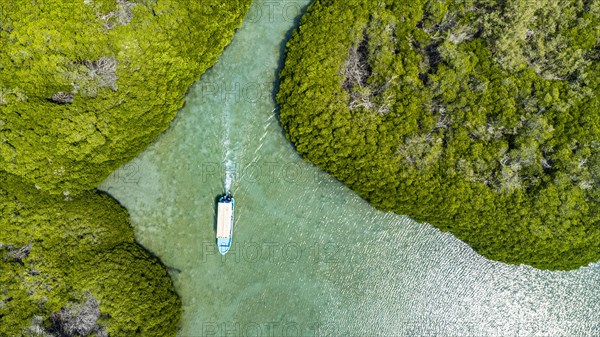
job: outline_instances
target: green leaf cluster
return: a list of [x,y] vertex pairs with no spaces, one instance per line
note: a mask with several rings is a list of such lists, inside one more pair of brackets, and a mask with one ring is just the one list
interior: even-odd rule
[[95,187],[114,170],[137,155],[166,128],[184,102],[184,97],[188,87],[213,65],[239,25],[250,4],[251,0],[209,1],[140,0],[136,1],[118,0],[18,1],[2,1],[0,12],[0,169],[16,175],[50,193],[68,193],[72,195]]
[[[39,328],[49,333],[52,329],[51,315],[71,303],[80,303],[88,293],[95,298],[102,314],[97,323],[111,336],[174,336],[178,326],[181,313],[181,303],[174,291],[172,282],[166,270],[159,260],[147,252],[135,242],[132,230],[129,225],[127,211],[110,197],[93,192],[84,192],[70,200],[40,191],[22,182],[14,175],[1,173],[2,185],[0,189],[0,270],[0,336],[39,336],[32,327],[37,317],[40,321]],[[29,245],[29,252],[16,259],[15,250]]]
[[0,2],[0,337],[27,336],[175,336],[181,314],[181,304],[164,265],[135,242],[126,211],[107,195],[92,190],[114,170],[136,156],[167,127],[183,103],[187,88],[213,65],[239,25],[251,2],[247,0],[218,1],[132,0],[58,0],[30,1],[10,0]]
[[277,100],[281,108],[280,119],[289,139],[301,155],[337,178],[378,208],[410,216],[452,233],[488,258],[545,269],[572,269],[600,259],[600,97],[600,10],[594,1],[529,1],[525,0],[445,1],[408,0],[356,1],[320,0],[312,4],[288,44]]

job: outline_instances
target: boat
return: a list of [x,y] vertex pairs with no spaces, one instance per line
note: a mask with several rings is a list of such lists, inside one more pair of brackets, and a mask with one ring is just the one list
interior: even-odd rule
[[229,191],[227,193],[219,198],[217,213],[217,231],[216,235],[217,245],[219,251],[223,256],[228,252],[231,246],[234,222],[234,199]]

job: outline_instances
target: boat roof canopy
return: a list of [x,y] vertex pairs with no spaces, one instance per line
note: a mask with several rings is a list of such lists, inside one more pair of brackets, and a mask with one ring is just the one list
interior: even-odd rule
[[219,202],[218,205],[217,230],[217,238],[227,238],[230,236],[232,224],[233,206],[232,202]]

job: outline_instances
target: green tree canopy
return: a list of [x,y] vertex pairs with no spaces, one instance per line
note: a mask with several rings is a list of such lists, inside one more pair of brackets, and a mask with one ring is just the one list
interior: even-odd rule
[[207,1],[141,0],[135,1],[119,0],[15,1],[2,1],[0,9],[0,169],[16,175],[46,191],[76,195],[79,191],[94,188],[114,170],[138,154],[167,127],[181,106],[188,87],[216,62],[218,56],[232,37],[250,4],[251,0]]
[[598,98],[600,73],[600,8],[595,1],[529,1],[525,0],[447,1],[404,0],[360,1],[321,0],[313,3],[289,42],[277,100],[281,107],[280,121],[299,153],[337,178],[380,209],[405,214],[451,232],[488,258],[516,264],[522,263],[545,269],[572,269],[600,259],[600,119]]
[[98,0],[34,1],[3,0],[0,4],[0,337],[27,336],[176,336],[182,306],[164,265],[135,242],[126,211],[109,197],[92,190],[115,169],[130,160],[166,129],[180,107],[189,86],[213,64],[240,24],[251,1]]
[[[90,301],[97,306],[97,314],[94,320],[97,337],[103,331],[112,336],[174,336],[178,326],[181,313],[181,303],[174,290],[172,282],[163,265],[135,242],[132,229],[129,225],[127,212],[109,197],[92,192],[84,192],[70,200],[42,192],[20,181],[16,176],[0,173],[3,183],[0,187],[0,303],[0,336],[42,336],[42,332],[56,333],[58,328],[68,324],[66,311]],[[83,316],[85,310],[73,310],[73,316]],[[78,334],[58,334],[62,336],[74,336]]]

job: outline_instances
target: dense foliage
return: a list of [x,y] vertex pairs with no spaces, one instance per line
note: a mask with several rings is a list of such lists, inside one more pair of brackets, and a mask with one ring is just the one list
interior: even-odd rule
[[135,242],[126,211],[109,197],[92,190],[115,169],[135,156],[166,128],[182,104],[187,89],[215,60],[232,37],[251,1],[99,0],[40,1],[2,0],[0,4],[0,337],[27,336],[158,336],[172,336],[176,334],[181,313],[181,304],[164,266]]
[[488,258],[546,269],[572,269],[600,259],[600,104],[598,95],[600,78],[600,2],[577,0],[554,1],[498,0],[429,1],[387,0],[356,1],[316,0],[310,7],[289,43],[277,98],[281,108],[280,121],[299,153],[343,182],[380,209],[406,214],[451,232]]
[[69,323],[65,313],[70,308],[90,302],[98,307],[92,320],[88,318],[90,329],[100,336],[104,333],[114,336],[173,336],[177,330],[181,312],[179,299],[174,292],[171,279],[160,262],[135,243],[132,230],[129,226],[127,212],[109,197],[92,192],[86,192],[66,202],[63,197],[50,195],[20,182],[17,177],[1,172],[2,185],[0,191],[0,270],[0,336],[19,336],[23,335],[40,336],[85,336],[81,329],[85,320],[85,310],[73,310],[72,315],[80,317],[78,333],[58,333],[61,327],[65,331]]
[[241,0],[176,1],[172,0],[101,0],[37,1],[3,0],[0,5],[0,169],[22,177],[26,181],[52,193],[76,194],[80,191],[93,188],[119,166],[130,160],[166,129],[182,104],[187,89],[204,71],[215,63],[218,56],[232,37],[251,1]]

